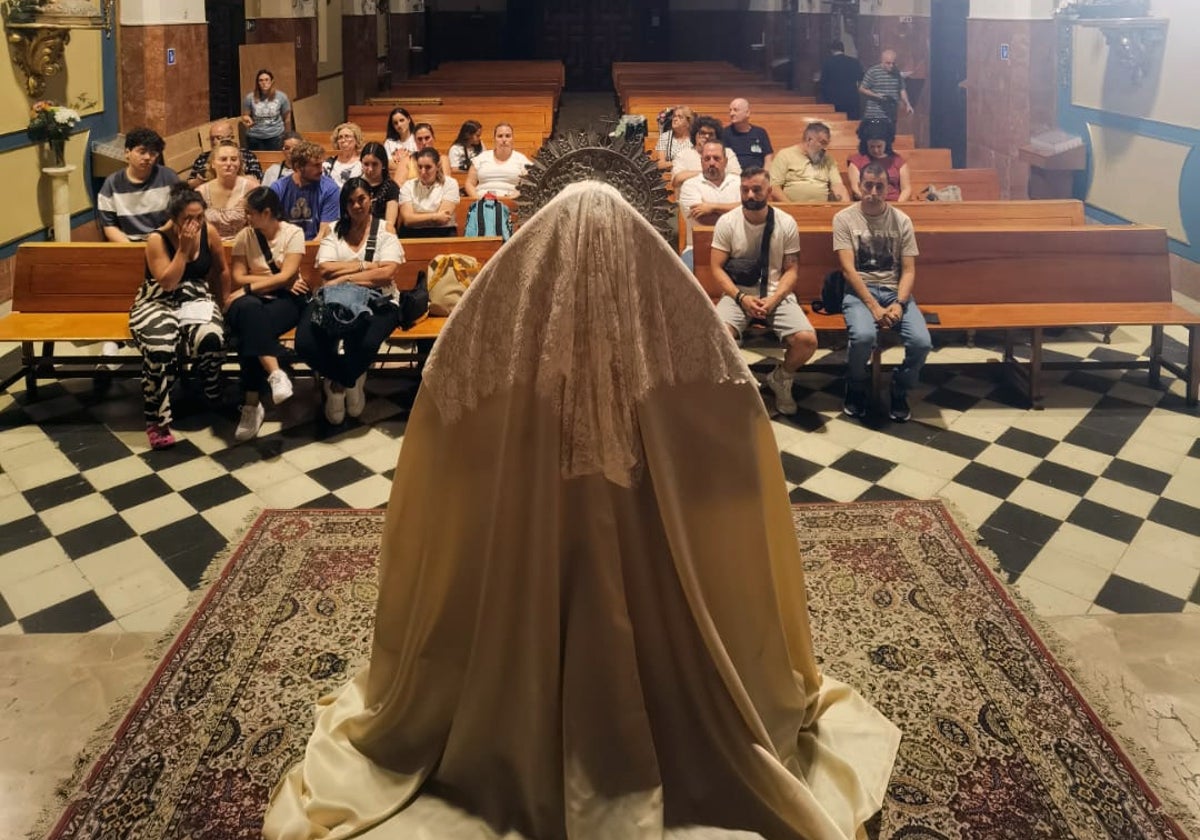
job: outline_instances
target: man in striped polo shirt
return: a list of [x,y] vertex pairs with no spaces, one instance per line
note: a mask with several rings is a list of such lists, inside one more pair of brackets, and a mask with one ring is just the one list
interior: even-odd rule
[[869,69],[864,75],[858,90],[866,99],[863,120],[886,118],[896,125],[898,106],[902,102],[906,113],[912,115],[913,110],[906,93],[904,80],[896,65],[896,51],[888,49],[882,53],[880,64]]
[[97,208],[100,225],[107,240],[111,242],[143,241],[150,232],[167,222],[167,206],[170,187],[180,180],[175,172],[159,162],[166,143],[158,133],[148,128],[137,128],[127,133],[125,140],[126,168],[107,177],[97,197]]

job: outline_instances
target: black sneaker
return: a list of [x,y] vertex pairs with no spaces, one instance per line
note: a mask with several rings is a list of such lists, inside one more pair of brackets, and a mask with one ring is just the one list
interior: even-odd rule
[[867,393],[862,387],[847,383],[846,392],[843,407],[844,414],[851,417],[865,417],[867,413]]
[[890,418],[896,422],[907,422],[911,417],[911,411],[905,393],[893,389],[891,392],[891,406],[889,414]]

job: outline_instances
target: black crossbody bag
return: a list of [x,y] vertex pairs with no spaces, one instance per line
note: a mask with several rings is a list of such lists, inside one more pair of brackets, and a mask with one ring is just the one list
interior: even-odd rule
[[758,258],[728,258],[725,263],[724,270],[737,286],[757,285],[760,297],[766,297],[769,274],[769,255],[771,240],[773,233],[776,211],[769,207]]

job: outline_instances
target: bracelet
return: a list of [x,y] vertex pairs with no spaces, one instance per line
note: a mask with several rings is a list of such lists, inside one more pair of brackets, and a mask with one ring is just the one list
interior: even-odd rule
[[745,293],[739,290],[734,297],[735,303],[740,307],[742,304],[742,300],[745,296]]

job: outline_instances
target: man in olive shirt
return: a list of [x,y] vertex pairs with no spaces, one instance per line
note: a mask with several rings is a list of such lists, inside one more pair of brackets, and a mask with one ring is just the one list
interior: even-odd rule
[[770,167],[770,178],[772,186],[772,200],[776,202],[825,202],[831,200],[831,196],[837,201],[848,202],[850,198],[841,177],[836,161],[825,151],[831,139],[830,129],[824,123],[813,122],[806,127],[801,144],[786,148],[776,155]]

